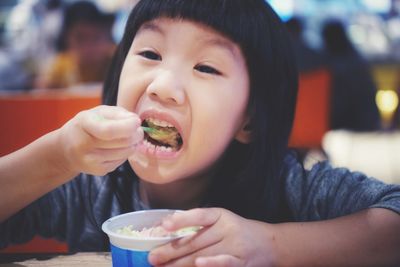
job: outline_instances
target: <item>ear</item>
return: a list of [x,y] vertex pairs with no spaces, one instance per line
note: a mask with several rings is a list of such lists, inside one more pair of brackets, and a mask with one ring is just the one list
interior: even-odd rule
[[243,121],[241,126],[235,136],[235,139],[239,142],[245,144],[247,144],[251,142],[252,140],[252,132],[250,124],[250,118],[248,115]]

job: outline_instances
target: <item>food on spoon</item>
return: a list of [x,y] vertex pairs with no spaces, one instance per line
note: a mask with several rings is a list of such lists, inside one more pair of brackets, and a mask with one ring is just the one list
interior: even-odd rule
[[176,150],[180,149],[179,148],[182,144],[182,139],[179,133],[176,128],[172,126],[172,127],[167,126],[167,127],[155,124],[155,121],[151,119],[147,119],[142,127],[145,132],[150,139],[149,141],[154,144],[160,146],[165,146],[170,147]]

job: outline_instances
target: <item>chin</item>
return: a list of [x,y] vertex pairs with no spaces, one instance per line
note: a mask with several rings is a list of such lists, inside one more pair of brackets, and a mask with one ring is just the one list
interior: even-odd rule
[[135,173],[140,179],[150,183],[157,184],[167,184],[173,182],[177,180],[177,175],[171,172],[175,168],[171,167],[163,167],[156,165],[151,165],[148,161],[142,160],[138,157],[134,157],[134,159],[129,159],[130,164]]

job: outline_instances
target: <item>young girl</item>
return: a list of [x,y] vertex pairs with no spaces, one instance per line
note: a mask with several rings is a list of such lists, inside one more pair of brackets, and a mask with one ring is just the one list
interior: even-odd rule
[[[197,224],[204,227],[198,234],[154,249],[149,256],[150,263],[158,266],[397,266],[400,262],[400,187],[383,183],[359,173],[352,173],[345,169],[332,169],[327,162],[317,164],[308,172],[286,148],[294,114],[297,85],[292,53],[284,27],[277,16],[264,0],[145,0],[138,3],[128,20],[125,34],[115,56],[110,74],[105,84],[104,106],[81,112],[61,128],[48,134],[22,149],[0,160],[1,173],[0,216],[3,220],[0,230],[2,248],[9,243],[26,241],[35,234],[67,240],[71,251],[91,251],[108,250],[108,239],[99,227],[108,218],[124,212],[154,208],[170,208],[189,210],[167,218],[162,224],[168,231]],[[168,139],[143,131],[141,126],[157,128],[168,135]]]

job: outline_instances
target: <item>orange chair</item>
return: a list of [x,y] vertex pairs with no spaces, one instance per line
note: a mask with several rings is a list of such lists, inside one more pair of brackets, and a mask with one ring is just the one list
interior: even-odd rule
[[100,91],[97,90],[89,93],[64,90],[54,92],[46,91],[40,91],[40,93],[24,93],[4,95],[0,95],[0,125],[2,125],[0,144],[0,156],[10,153],[28,144],[42,135],[58,128],[80,111],[100,104]]
[[289,146],[296,148],[304,149],[321,148],[321,144],[323,136],[330,128],[329,118],[330,114],[330,97],[331,89],[330,84],[331,76],[328,70],[324,69],[320,69],[309,73],[301,74],[299,78],[299,88],[294,123],[289,142]]
[[[28,144],[34,140],[48,132],[58,128],[80,111],[100,104],[100,90],[85,92],[61,90],[59,91],[39,91],[39,93],[23,93],[4,95],[0,95],[0,125],[2,125],[0,143],[0,156],[10,153]],[[52,239],[45,239],[40,237],[36,237],[27,243],[19,245],[12,245],[0,251],[0,253],[63,253],[68,251],[68,247],[65,243]]]

